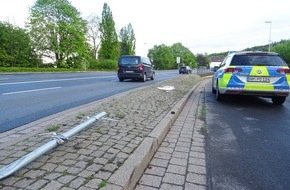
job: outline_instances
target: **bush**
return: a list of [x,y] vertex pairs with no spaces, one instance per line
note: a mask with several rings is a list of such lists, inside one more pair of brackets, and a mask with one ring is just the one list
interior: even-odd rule
[[97,70],[116,70],[117,68],[117,63],[119,63],[115,60],[95,60],[91,62],[90,65],[90,69]]
[[46,64],[39,64],[39,68],[53,68],[57,65],[52,63],[48,63]]
[[0,72],[74,72],[79,71],[79,69],[75,69],[69,68],[71,69],[63,68],[33,68],[29,67],[31,68],[25,67],[0,67]]
[[100,61],[98,60],[95,60],[91,61],[89,65],[89,69],[96,70],[100,68]]
[[[0,65],[0,72],[67,72],[82,71],[87,69],[81,68],[68,68],[68,65],[63,64],[59,63],[58,67],[55,68],[56,64],[40,64],[39,67],[4,67]],[[119,63],[115,60],[101,60],[103,61],[98,60],[94,60],[89,63],[86,64],[89,70],[108,71],[116,71],[117,69],[117,63]]]
[[288,65],[289,67],[290,65],[290,41],[286,41],[286,42],[281,43],[277,45],[272,48],[272,51],[275,52],[279,53],[279,54],[285,61]]
[[102,62],[101,60],[101,65],[100,65],[102,69],[109,70],[116,70],[117,68],[117,64],[118,62],[114,60],[103,60]]

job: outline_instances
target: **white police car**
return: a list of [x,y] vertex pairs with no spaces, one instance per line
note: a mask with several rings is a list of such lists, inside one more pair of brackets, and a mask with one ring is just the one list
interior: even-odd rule
[[246,95],[259,96],[269,98],[271,98],[273,103],[280,105],[284,103],[286,99],[290,92],[290,70],[288,66],[284,60],[276,53],[270,52],[236,52],[228,54],[228,55],[221,64],[219,69],[215,72],[212,78],[212,92],[216,94],[216,98],[219,102],[226,94],[233,94]]

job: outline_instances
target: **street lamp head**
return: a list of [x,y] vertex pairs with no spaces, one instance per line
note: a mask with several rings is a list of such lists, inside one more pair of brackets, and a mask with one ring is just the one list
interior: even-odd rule
[[265,23],[272,23],[272,21],[265,21]]

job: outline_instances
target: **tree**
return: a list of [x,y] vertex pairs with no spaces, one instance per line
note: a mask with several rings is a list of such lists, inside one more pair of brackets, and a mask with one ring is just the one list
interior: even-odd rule
[[273,46],[272,50],[273,52],[277,52],[285,61],[288,65],[289,67],[290,65],[290,40],[286,40],[288,41],[283,41],[280,43],[274,46]]
[[159,69],[161,70],[168,69],[172,69],[177,68],[173,54],[170,47],[164,44],[160,45],[156,45],[151,49],[149,49],[148,56],[151,60],[154,65],[155,65],[155,69]]
[[196,59],[199,67],[204,67],[209,68],[209,62],[210,64],[209,58],[206,53],[205,55],[202,54],[197,54]]
[[182,65],[186,65],[192,67],[190,68],[195,68],[196,66],[196,58],[192,52],[187,48],[185,47],[180,43],[176,43],[171,46],[167,46],[163,44],[158,46],[156,44],[153,49],[149,49],[148,57],[152,60],[155,65],[156,70],[157,69],[177,69],[179,65],[176,62],[176,57],[180,57]]
[[119,46],[118,37],[115,28],[115,23],[113,19],[112,13],[107,3],[104,3],[102,15],[102,19],[100,24],[101,40],[101,44],[99,52],[99,57],[101,60],[106,59],[117,60],[119,56]]
[[86,32],[86,24],[84,20],[80,17],[80,14],[76,8],[72,6],[68,0],[37,0],[30,10],[30,19],[27,27],[30,33],[32,41],[32,45],[36,52],[42,57],[47,58],[51,58],[52,60],[56,60],[58,67],[81,67],[84,62],[85,64],[88,51],[88,49],[85,36]]
[[185,47],[180,43],[176,43],[171,46],[171,49],[175,58],[178,57],[180,57],[181,64],[183,64],[187,66],[191,66],[189,67],[194,68],[196,67],[196,58],[194,54],[187,48]]
[[135,47],[136,41],[134,31],[130,22],[127,27],[123,27],[120,32],[119,39],[120,37],[120,54],[123,55],[134,55],[135,53]]
[[12,25],[12,24],[4,22],[0,22],[0,66],[12,66],[10,67],[19,66],[32,66],[32,63],[34,63],[32,59],[32,50],[30,44],[30,40],[29,36],[25,30],[18,27]]
[[87,34],[88,42],[89,40],[92,44],[93,58],[95,59],[97,58],[97,54],[100,43],[99,40],[100,36],[100,18],[96,15],[90,15],[87,20]]

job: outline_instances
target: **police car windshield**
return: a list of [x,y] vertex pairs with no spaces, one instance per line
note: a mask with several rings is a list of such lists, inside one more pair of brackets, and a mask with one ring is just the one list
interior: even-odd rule
[[130,64],[138,64],[139,62],[139,61],[138,57],[124,57],[120,59],[119,64],[123,65]]
[[287,64],[277,55],[235,55],[232,60],[230,65],[234,65],[235,66],[239,65],[244,66],[287,66]]

